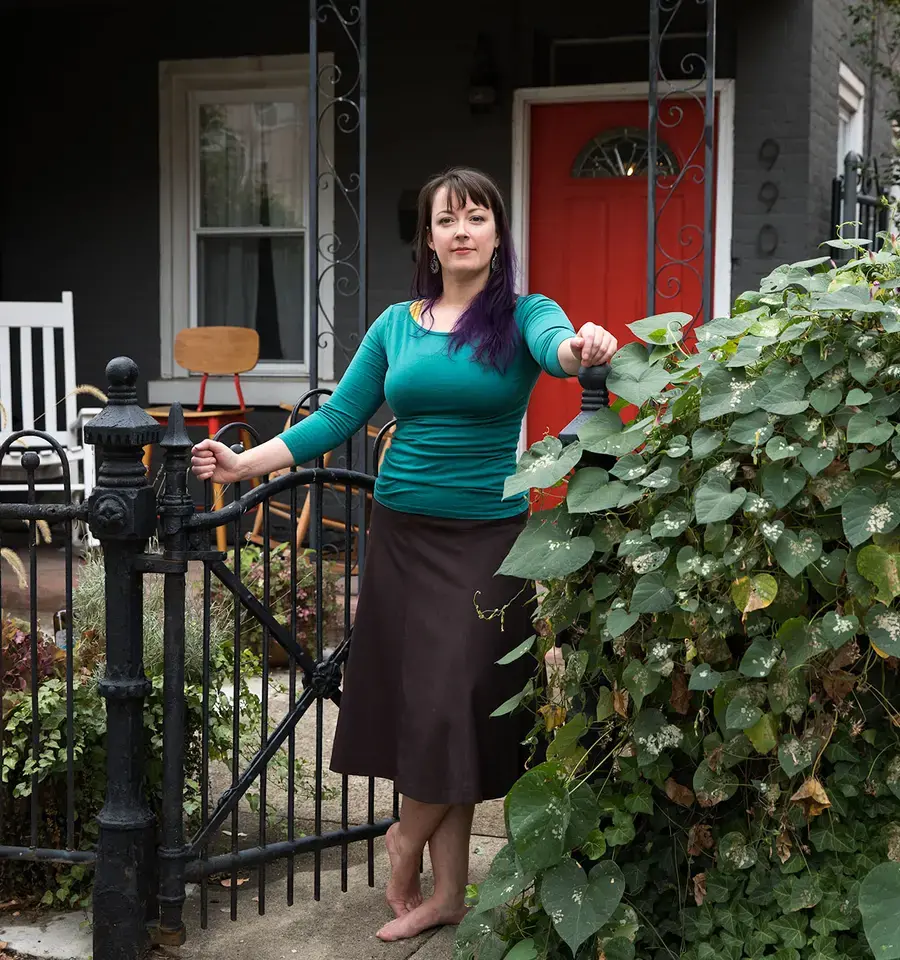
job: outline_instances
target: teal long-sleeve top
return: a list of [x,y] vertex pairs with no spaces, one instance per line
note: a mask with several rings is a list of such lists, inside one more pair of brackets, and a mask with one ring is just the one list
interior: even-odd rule
[[558,361],[559,344],[575,334],[571,322],[558,304],[541,294],[519,297],[514,315],[521,334],[512,363],[502,373],[475,359],[470,344],[451,351],[449,333],[431,330],[418,321],[421,300],[391,305],[371,326],[332,396],[313,414],[280,434],[297,464],[306,463],[338,447],[364,426],[386,400],[398,423],[377,479],[373,496],[383,506],[401,512],[460,519],[497,519],[513,516],[527,509],[526,493],[503,500],[504,479],[515,471],[517,443],[529,398],[541,371],[560,378],[568,376]]

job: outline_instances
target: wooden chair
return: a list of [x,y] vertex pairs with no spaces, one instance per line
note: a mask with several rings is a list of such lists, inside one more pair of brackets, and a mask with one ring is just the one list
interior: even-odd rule
[[[38,429],[52,436],[61,446],[69,466],[72,496],[76,501],[88,498],[95,484],[94,447],[83,443],[83,425],[101,412],[99,408],[77,408],[76,394],[93,392],[93,388],[79,388],[76,380],[73,299],[71,292],[63,292],[60,300],[51,302],[15,301],[0,302],[0,444],[19,429]],[[39,454],[40,463],[35,472],[36,493],[63,492],[63,467],[56,453],[37,437],[29,437],[15,443],[4,459],[0,474],[0,494],[28,491],[27,475],[21,464],[21,454],[30,450]],[[77,524],[73,536],[92,546],[97,544],[86,525]],[[14,365],[13,348],[14,333],[18,340],[17,361]]]
[[[299,551],[308,537],[311,519],[312,496],[308,487],[302,506],[298,512],[295,533],[295,541]],[[247,536],[247,540],[260,546],[265,542],[262,533],[264,515],[261,506],[256,513],[253,529]],[[270,515],[290,520],[291,516],[290,505],[271,499],[269,503]],[[395,426],[391,426],[385,434],[379,451],[378,466],[380,467],[392,440]],[[345,522],[323,516],[323,526],[330,529],[345,530]],[[286,420],[284,430],[291,426],[292,405],[282,403],[279,407],[290,411]],[[323,486],[339,493],[344,493],[346,489],[345,485],[328,483]],[[374,440],[382,429],[369,425],[367,429],[367,437]],[[324,467],[328,467],[335,451],[328,451],[323,458]],[[371,492],[366,492],[367,514],[371,505],[372,497]],[[352,536],[358,535],[358,526],[354,524],[349,528]],[[299,409],[299,415],[309,416],[309,410]],[[270,537],[270,546],[276,546],[280,541]],[[271,479],[288,471],[284,470],[272,474]]]
[[[256,331],[247,327],[224,326],[205,326],[180,330],[174,342],[174,357],[177,364],[192,373],[201,374],[198,403],[196,409],[184,409],[185,426],[206,426],[208,437],[212,437],[223,427],[230,423],[244,421],[253,408],[246,406],[240,384],[240,374],[253,369],[259,360],[259,337]],[[205,409],[206,384],[210,375],[229,375],[233,377],[238,407]],[[167,424],[170,407],[149,407],[146,412],[162,424]],[[227,549],[226,529],[220,526],[216,528],[217,548],[222,551]],[[214,508],[220,505],[222,493],[220,484],[214,484]],[[149,469],[153,450],[149,446],[144,449],[144,464]],[[249,435],[242,431],[244,445],[249,446]]]

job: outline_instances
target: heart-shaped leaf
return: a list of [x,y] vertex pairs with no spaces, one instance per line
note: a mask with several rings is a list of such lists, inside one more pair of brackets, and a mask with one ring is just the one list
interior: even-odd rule
[[803,529],[795,533],[790,530],[785,530],[774,547],[774,554],[779,564],[792,579],[799,576],[810,563],[814,563],[821,556],[823,546],[821,538],[815,531],[808,529]]
[[788,458],[796,457],[801,452],[801,445],[798,443],[788,444],[786,440],[780,436],[774,436],[767,443],[765,449],[766,453],[770,460],[776,461]]
[[862,917],[864,931],[872,954],[882,960],[898,960],[900,956],[900,866],[896,863],[881,863],[873,868],[864,878],[859,891],[859,910]]
[[719,431],[704,427],[701,427],[694,431],[691,440],[692,455],[695,460],[701,460],[708,456],[717,449],[724,442],[724,435]]
[[744,577],[739,579],[732,584],[731,592],[732,598],[736,606],[745,616],[753,611],[766,608],[774,601],[778,591],[778,584],[774,577],[768,574],[760,574],[752,577]]
[[836,453],[829,447],[822,448],[804,447],[799,454],[799,461],[807,471],[811,477],[815,477],[833,462]]
[[870,402],[874,396],[870,393],[857,388],[852,388],[848,393],[845,402],[847,406],[861,406]]
[[693,789],[700,807],[711,807],[730,799],[737,792],[739,785],[738,777],[729,770],[717,763],[715,771],[707,760],[703,760],[696,768],[693,779]]
[[779,509],[787,506],[804,488],[807,482],[807,473],[798,464],[787,468],[774,464],[769,464],[760,471],[764,495]]
[[725,717],[726,726],[730,730],[745,730],[755,725],[763,715],[759,707],[744,697],[735,697],[728,705]]
[[564,478],[577,463],[582,453],[582,446],[578,441],[564,448],[559,438],[549,436],[537,442],[523,454],[517,466],[516,473],[506,478],[504,486],[504,499],[523,492],[531,488],[547,488]]
[[625,345],[614,355],[610,363],[610,372],[606,385],[610,392],[639,407],[647,401],[662,392],[669,383],[672,375],[660,364],[651,365],[646,348],[639,343],[634,342]]
[[588,876],[574,860],[567,859],[547,872],[542,881],[540,894],[541,904],[552,920],[557,933],[575,955],[582,944],[609,921],[622,899],[625,889],[625,879],[619,866],[611,860],[602,860],[595,865]]
[[691,323],[693,317],[689,314],[678,312],[670,312],[649,317],[627,324],[628,328],[641,340],[647,343],[668,345],[679,342],[683,337],[683,327]]
[[871,544],[862,549],[859,553],[856,560],[857,571],[877,587],[877,598],[882,604],[889,605],[900,593],[900,555],[892,553],[877,545]]
[[838,649],[854,637],[859,629],[859,622],[856,616],[849,614],[838,614],[834,611],[828,611],[821,622],[821,634],[832,649]]
[[770,415],[763,411],[758,411],[747,416],[735,419],[729,428],[728,439],[742,444],[746,444],[755,447],[763,446],[774,433],[774,427],[770,420]]
[[612,638],[616,638],[624,633],[633,626],[639,620],[640,614],[633,612],[628,612],[623,608],[616,608],[608,614],[606,623],[607,629]]
[[842,397],[842,392],[840,388],[836,387],[829,388],[821,387],[812,391],[809,396],[810,403],[817,412],[823,415],[826,415],[836,408],[841,401]]
[[757,752],[764,755],[770,753],[778,743],[778,721],[772,713],[765,713],[755,725],[744,732]]
[[866,626],[870,640],[880,651],[889,656],[900,657],[900,612],[888,608],[877,603],[868,612],[866,616]]
[[892,424],[887,422],[878,422],[872,414],[866,411],[861,411],[850,418],[847,425],[847,442],[857,444],[868,444],[879,445],[887,441],[895,432]]
[[707,664],[700,664],[694,670],[691,675],[689,683],[689,690],[696,691],[708,691],[715,690],[724,678],[722,674],[716,671]]
[[807,343],[803,350],[802,357],[803,364],[814,379],[829,371],[845,359],[846,351],[843,343],[836,343],[825,345],[820,342]]
[[860,545],[877,533],[891,533],[900,523],[900,501],[890,498],[883,500],[869,487],[853,489],[847,496],[841,507],[843,529],[850,545],[854,547]]
[[566,506],[570,513],[590,513],[616,509],[627,489],[626,484],[620,481],[610,481],[605,470],[593,467],[584,467],[576,472],[569,484],[566,499]]
[[880,459],[881,455],[881,450],[877,448],[871,451],[865,447],[859,447],[850,454],[848,461],[850,472],[854,473],[874,463]]
[[778,659],[779,648],[772,640],[765,638],[757,638],[746,651],[741,661],[739,668],[740,673],[747,677],[760,678],[767,677]]
[[566,783],[566,772],[560,764],[547,762],[539,765],[526,772],[512,787],[505,800],[507,832],[519,861],[524,871],[533,873],[557,863],[563,855],[564,839],[571,815],[571,803]]
[[658,514],[651,526],[650,532],[652,537],[662,539],[677,537],[681,535],[691,522],[691,512],[682,501],[678,501],[673,506],[662,511]]
[[[530,937],[515,944],[509,952],[504,954],[500,953],[498,957],[502,956],[504,960],[538,960],[538,954],[536,945],[534,939]],[[501,950],[505,950],[507,945],[507,941],[500,941],[502,945]],[[485,956],[483,947],[478,956],[480,960]],[[484,960],[494,960],[493,954],[489,957]]]
[[812,765],[821,746],[821,740],[817,737],[810,734],[803,737],[789,736],[784,739],[778,749],[778,757],[780,765],[787,775],[792,777],[806,769]]
[[780,538],[783,534],[785,529],[783,521],[778,520],[774,521],[764,521],[760,523],[759,528],[761,534],[766,541],[773,544],[777,543]]
[[674,601],[674,595],[667,586],[664,575],[657,571],[641,576],[636,582],[632,591],[631,606],[633,611],[640,613],[658,613],[668,610]]
[[492,862],[488,876],[480,886],[478,902],[474,912],[480,913],[508,902],[528,888],[533,881],[533,877],[523,869],[516,856],[512,844],[507,844],[497,854]]
[[757,397],[759,390],[757,382],[742,375],[737,375],[717,364],[703,379],[701,389],[700,420],[705,421],[730,414],[748,414],[758,408]]
[[713,476],[695,491],[695,515],[698,523],[713,523],[727,520],[740,508],[747,496],[747,490],[743,488],[731,489],[731,484],[725,477]]

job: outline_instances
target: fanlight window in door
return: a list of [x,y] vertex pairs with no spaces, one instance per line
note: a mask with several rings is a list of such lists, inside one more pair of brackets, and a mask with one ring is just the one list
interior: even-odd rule
[[[573,178],[640,177],[648,176],[650,162],[648,132],[639,128],[627,127],[606,131],[592,138],[580,151],[573,165],[572,174]],[[664,143],[660,141],[657,147],[657,176],[676,176],[681,168],[673,151]]]

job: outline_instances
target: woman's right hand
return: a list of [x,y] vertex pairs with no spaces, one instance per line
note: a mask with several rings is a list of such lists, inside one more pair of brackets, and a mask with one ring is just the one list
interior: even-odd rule
[[200,480],[210,480],[218,484],[228,484],[244,479],[240,457],[225,444],[211,439],[205,439],[192,448],[191,466],[193,474]]

